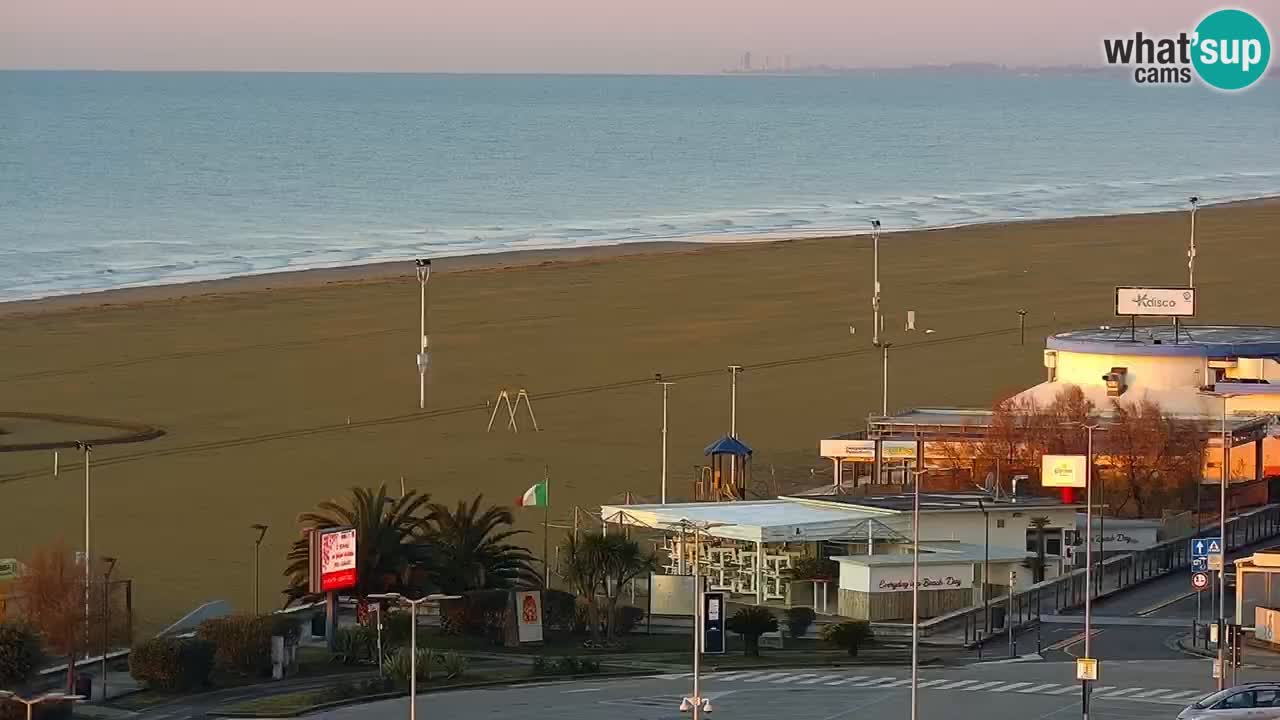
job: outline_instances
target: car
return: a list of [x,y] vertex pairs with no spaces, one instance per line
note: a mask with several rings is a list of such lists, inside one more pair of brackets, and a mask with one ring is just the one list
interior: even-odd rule
[[1260,682],[1235,686],[1211,694],[1184,709],[1178,716],[1178,720],[1232,720],[1236,719],[1263,720],[1280,720],[1280,682]]

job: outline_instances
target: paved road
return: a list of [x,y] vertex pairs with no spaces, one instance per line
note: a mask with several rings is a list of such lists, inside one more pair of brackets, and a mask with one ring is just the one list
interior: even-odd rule
[[[704,679],[704,692],[715,706],[713,716],[741,720],[776,720],[780,717],[810,720],[837,720],[861,717],[906,717],[909,704],[909,668],[890,667],[841,670],[733,671],[712,674]],[[677,719],[680,696],[689,692],[691,680],[685,673],[614,681],[553,682],[498,689],[452,692],[419,697],[418,711],[423,718],[502,718],[506,720],[596,720],[600,718],[648,720]],[[1073,664],[1044,662],[923,669],[921,673],[920,717],[944,720],[969,716],[987,720],[1042,720],[1072,717],[1079,712],[1079,686],[1073,680]],[[1183,706],[1212,690],[1206,661],[1188,659],[1173,661],[1111,662],[1103,664],[1092,710],[1094,720],[1151,720],[1174,717]],[[406,716],[406,699],[330,711],[313,717],[329,720],[399,720]]]

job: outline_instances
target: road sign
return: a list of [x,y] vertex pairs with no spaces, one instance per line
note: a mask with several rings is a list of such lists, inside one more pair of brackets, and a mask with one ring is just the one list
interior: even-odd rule
[[702,653],[707,654],[724,654],[726,650],[726,640],[724,610],[725,610],[724,593],[720,592],[703,592],[703,636]]
[[1096,681],[1098,678],[1098,663],[1096,659],[1092,658],[1077,658],[1076,663],[1076,679],[1082,681]]
[[1223,556],[1220,554],[1214,554],[1207,557],[1208,568],[1212,571],[1222,571],[1223,567]]
[[1207,556],[1203,557],[1196,557],[1192,558],[1191,568],[1193,572],[1200,573],[1208,571],[1208,563]]
[[1215,658],[1213,661],[1212,670],[1212,677],[1215,679],[1220,679],[1222,676],[1222,670],[1221,661]]
[[1204,572],[1195,572],[1192,576],[1192,586],[1195,591],[1203,591],[1209,588],[1210,583],[1208,574]]
[[1220,537],[1204,537],[1191,539],[1191,553],[1192,557],[1206,557],[1210,555],[1221,553],[1221,541]]

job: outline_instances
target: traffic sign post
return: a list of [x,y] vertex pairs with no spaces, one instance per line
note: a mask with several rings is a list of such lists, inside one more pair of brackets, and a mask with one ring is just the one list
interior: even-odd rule
[[1223,556],[1220,554],[1216,554],[1207,556],[1207,564],[1210,571],[1221,572],[1223,568]]
[[1192,560],[1191,568],[1193,572],[1203,573],[1208,571],[1208,560],[1206,555],[1201,557],[1193,557]]
[[1208,590],[1210,586],[1210,582],[1208,574],[1204,572],[1196,572],[1193,573],[1191,582],[1193,590],[1197,592]]
[[1220,555],[1222,551],[1221,537],[1203,537],[1190,540],[1192,558],[1205,557],[1213,555]]
[[1084,681],[1096,681],[1098,678],[1098,661],[1094,658],[1082,658],[1076,659],[1076,672],[1077,680]]

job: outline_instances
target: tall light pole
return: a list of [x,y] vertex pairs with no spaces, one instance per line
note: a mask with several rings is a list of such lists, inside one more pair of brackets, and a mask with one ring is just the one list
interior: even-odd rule
[[702,610],[703,600],[699,559],[700,545],[700,533],[706,533],[713,527],[722,527],[728,523],[695,522],[686,518],[676,523],[683,539],[685,534],[693,534],[693,547],[690,553],[693,563],[692,575],[694,581],[693,662],[692,695],[681,699],[680,712],[692,712],[692,720],[699,720],[703,712],[710,713],[712,709],[710,700],[701,696],[700,681],[700,660],[704,629],[702,619]]
[[[1222,459],[1220,478],[1220,511],[1219,530],[1224,570],[1227,547],[1226,525],[1227,521],[1227,490],[1230,480],[1230,460],[1231,442],[1228,427],[1227,411],[1228,399],[1237,396],[1231,393],[1219,393],[1202,389],[1201,394],[1207,397],[1214,397],[1222,399],[1221,431]],[[1219,583],[1218,636],[1219,637],[1217,659],[1219,670],[1217,681],[1218,689],[1224,689],[1227,675],[1225,644],[1226,585],[1224,575],[1220,570]]]
[[26,706],[26,714],[27,720],[32,720],[32,716],[33,707],[44,702],[74,702],[85,699],[84,696],[76,695],[70,695],[60,692],[49,693],[30,699],[25,699],[9,691],[0,691],[0,700],[11,700],[21,703]]
[[103,636],[101,666],[102,682],[101,698],[104,703],[107,699],[107,658],[109,650],[110,608],[110,589],[111,575],[117,562],[117,558],[111,557],[101,558],[106,566],[104,572],[103,601]]
[[655,373],[655,380],[662,388],[662,419],[661,442],[662,449],[661,468],[661,504],[667,504],[667,450],[668,428],[668,394],[669,388],[675,382],[664,381],[661,373]]
[[989,536],[990,527],[989,520],[989,512],[985,506],[983,500],[979,499],[978,506],[984,517],[984,558],[982,576],[982,596],[984,619],[984,630],[986,634],[990,635],[989,590],[989,576],[988,572],[990,543]]
[[429,364],[429,339],[427,331],[427,317],[426,294],[427,284],[431,274],[431,261],[427,259],[415,259],[416,274],[420,285],[420,348],[417,357],[417,363],[420,379],[419,405],[420,409],[425,409],[426,392],[425,387],[425,377]]
[[912,561],[912,625],[910,720],[917,720],[918,706],[917,698],[918,692],[919,593],[919,537],[921,484],[927,469],[912,470],[914,477],[912,535],[913,554]]
[[269,526],[265,524],[252,524],[251,529],[255,530],[259,533],[254,542],[254,558],[253,563],[254,585],[254,612],[255,616],[260,615],[260,579],[259,566],[260,547],[266,534]]
[[1195,220],[1199,202],[1199,197],[1194,195],[1189,198],[1190,208],[1190,240],[1188,252],[1188,264],[1189,278],[1188,287],[1194,288],[1194,264],[1196,255],[1195,232]]
[[730,436],[735,438],[737,437],[736,428],[736,376],[743,371],[743,367],[738,365],[728,365],[728,371],[731,376],[731,423]]
[[[438,602],[443,600],[460,599],[461,596],[454,595],[432,594],[416,599],[410,599],[398,593],[369,594],[366,599],[379,600],[390,600],[408,605],[411,611],[410,685],[409,694],[409,720],[416,720],[416,630],[417,626],[416,615],[418,605],[430,602]],[[381,619],[379,615],[379,623]]]
[[84,564],[85,588],[84,592],[86,633],[88,628],[90,614],[90,590],[92,582],[90,556],[91,558],[91,479],[90,470],[93,447],[89,442],[77,441],[75,446],[82,451],[84,455]]
[[[1092,658],[1091,647],[1091,615],[1093,586],[1092,581],[1092,503],[1094,458],[1093,453],[1093,433],[1100,424],[1082,424],[1080,425],[1087,430],[1086,487],[1086,525],[1085,544],[1086,556],[1085,599],[1084,653],[1086,658]],[[1090,703],[1090,681],[1082,679],[1082,719],[1088,720]]]
[[873,316],[873,345],[879,346],[879,334],[881,325],[880,314],[880,284],[878,274],[879,241],[881,224],[878,219],[871,219],[873,242],[873,294],[872,298]]
[[880,342],[876,345],[881,348],[882,352],[882,417],[887,417],[887,394],[888,372],[888,351],[892,344],[888,342]]

